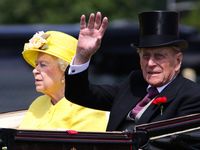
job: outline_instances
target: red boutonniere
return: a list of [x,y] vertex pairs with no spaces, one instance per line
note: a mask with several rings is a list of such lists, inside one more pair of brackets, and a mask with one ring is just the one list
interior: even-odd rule
[[162,97],[158,97],[154,99],[152,103],[156,105],[159,105],[160,107],[161,114],[162,116],[163,110],[163,104],[167,102],[167,98],[164,96]]

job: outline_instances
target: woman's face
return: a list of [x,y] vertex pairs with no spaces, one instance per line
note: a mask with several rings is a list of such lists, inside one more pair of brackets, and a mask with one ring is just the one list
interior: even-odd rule
[[36,89],[37,91],[47,95],[52,95],[63,87],[64,83],[61,81],[64,80],[64,72],[62,71],[61,70],[58,63],[58,59],[56,57],[43,53],[39,53],[36,62],[36,66],[33,71],[33,74],[35,79],[35,83]]

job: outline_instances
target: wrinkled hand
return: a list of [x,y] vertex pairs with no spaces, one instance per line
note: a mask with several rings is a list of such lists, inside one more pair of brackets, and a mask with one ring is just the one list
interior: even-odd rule
[[76,54],[74,61],[74,64],[81,64],[87,62],[92,56],[99,48],[101,44],[102,39],[106,29],[107,29],[108,23],[108,18],[106,17],[105,16],[102,20],[102,16],[100,12],[97,12],[96,15],[93,13],[91,13],[87,24],[86,23],[86,19],[85,15],[82,15],[80,21],[80,31],[78,40],[78,44]]

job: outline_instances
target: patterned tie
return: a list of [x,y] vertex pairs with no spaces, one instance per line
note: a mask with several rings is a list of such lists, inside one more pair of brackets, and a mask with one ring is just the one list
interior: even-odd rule
[[130,114],[130,115],[131,118],[135,118],[136,116],[140,111],[141,109],[142,111],[142,108],[150,102],[153,98],[159,94],[159,93],[155,87],[150,87],[148,90],[148,92],[146,96],[133,108]]

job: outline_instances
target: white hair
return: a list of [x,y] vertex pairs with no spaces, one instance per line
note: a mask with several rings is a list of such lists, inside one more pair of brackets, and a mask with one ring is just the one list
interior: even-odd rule
[[58,62],[60,69],[64,72],[69,64],[68,62],[63,60],[63,59],[58,58]]

